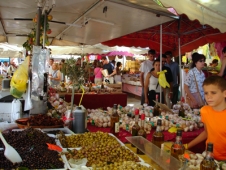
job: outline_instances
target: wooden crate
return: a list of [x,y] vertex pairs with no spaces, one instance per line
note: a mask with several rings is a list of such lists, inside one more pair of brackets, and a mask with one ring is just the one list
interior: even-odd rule
[[122,84],[106,84],[106,86],[113,89],[112,93],[121,93],[122,91]]

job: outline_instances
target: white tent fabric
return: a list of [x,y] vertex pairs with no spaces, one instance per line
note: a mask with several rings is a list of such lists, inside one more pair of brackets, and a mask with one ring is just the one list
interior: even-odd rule
[[0,58],[21,58],[23,57],[24,49],[22,46],[7,44],[9,43],[0,43]]
[[214,28],[218,28],[222,33],[226,32],[226,12],[225,8],[226,4],[226,0],[161,0],[162,4],[166,7],[172,7],[180,14],[184,13],[185,14],[190,18],[188,19],[194,20],[196,19],[200,21],[201,24],[207,24],[213,27]]
[[70,46],[60,46],[62,47],[56,46],[51,46],[47,47],[50,48],[53,55],[67,55],[84,54],[104,54],[111,51],[127,51],[134,54],[144,54],[148,52],[149,48],[137,48],[119,47],[117,46],[113,47],[109,47],[101,44],[97,44],[95,45],[88,45]]

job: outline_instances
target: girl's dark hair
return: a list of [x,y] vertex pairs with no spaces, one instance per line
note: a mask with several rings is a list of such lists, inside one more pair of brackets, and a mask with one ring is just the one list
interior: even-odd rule
[[121,62],[117,62],[116,67],[119,67],[123,64]]
[[197,62],[202,59],[206,60],[206,57],[202,54],[200,54],[196,52],[192,54],[192,68],[194,68],[195,67]]
[[160,62],[160,59],[159,58],[153,61],[153,67],[156,62]]
[[226,47],[224,47],[222,51],[222,53],[226,53]]
[[223,77],[217,76],[211,76],[207,78],[206,78],[203,83],[203,86],[211,85],[215,85],[218,86],[218,87],[222,92],[226,90],[226,81]]
[[102,68],[102,63],[98,61],[96,63],[96,67]]

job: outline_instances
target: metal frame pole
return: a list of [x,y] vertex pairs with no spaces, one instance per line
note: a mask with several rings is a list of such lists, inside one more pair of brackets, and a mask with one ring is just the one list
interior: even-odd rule
[[46,39],[46,32],[47,18],[47,11],[45,11],[44,16],[44,26],[43,30],[44,28],[43,37],[43,47],[45,47]]
[[[162,71],[162,23],[160,26],[160,71]],[[160,88],[160,104],[162,100],[162,97],[165,97],[163,96],[162,95],[162,88]]]
[[37,14],[37,20],[36,35],[36,39],[35,44],[36,46],[40,46],[40,32],[41,18],[42,12],[41,7],[38,7]]

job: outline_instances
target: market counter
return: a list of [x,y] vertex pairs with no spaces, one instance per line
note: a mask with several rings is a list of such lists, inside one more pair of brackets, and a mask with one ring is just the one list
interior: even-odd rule
[[133,94],[139,96],[141,96],[142,92],[142,87],[137,85],[133,85],[125,83],[122,83],[122,91],[125,92]]
[[[84,94],[82,101],[82,103],[81,103],[85,108],[94,109],[102,108],[102,109],[106,110],[107,107],[113,107],[114,104],[119,104],[124,107],[127,105],[127,94],[123,93],[114,93],[109,94]],[[78,94],[80,93],[74,95],[74,103],[78,105],[80,101],[81,95],[83,94]],[[71,94],[65,94],[65,101],[67,102],[71,102]]]
[[[193,132],[183,132],[182,137],[182,142],[184,143],[188,143],[198,136],[203,130],[205,129],[201,128],[200,129],[192,131]],[[101,127],[101,128],[94,126],[89,123],[87,125],[87,129],[91,132],[95,132],[99,131],[106,132],[110,133],[110,128],[105,128]],[[125,137],[131,136],[131,132],[130,134],[128,131],[121,129],[120,128],[119,140],[120,140],[124,143],[128,143],[127,139]],[[190,149],[190,151],[194,152],[195,153],[202,153],[205,149],[205,142],[203,142]],[[176,133],[171,133],[167,131],[164,131],[164,140],[169,142],[170,141],[174,142],[176,138]],[[150,133],[151,134],[147,134],[147,140],[151,141],[153,133],[155,132],[155,129],[152,129]]]

